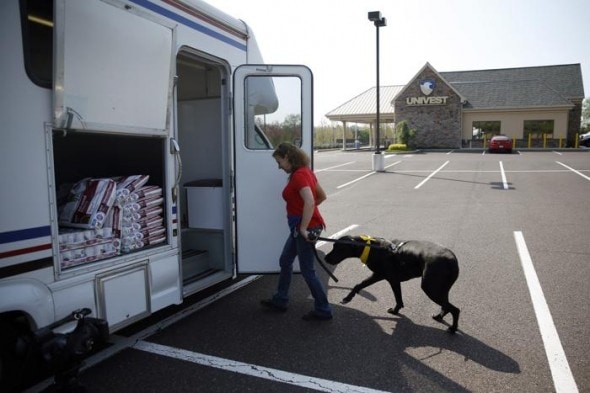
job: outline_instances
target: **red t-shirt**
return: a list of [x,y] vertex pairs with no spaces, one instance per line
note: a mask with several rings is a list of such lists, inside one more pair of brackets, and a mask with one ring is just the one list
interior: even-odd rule
[[[315,200],[317,200],[316,190],[317,180],[316,176],[309,167],[303,166],[294,171],[291,175],[289,181],[282,192],[282,196],[286,203],[287,215],[290,217],[297,217],[301,218],[303,213],[304,202],[299,193],[302,188],[309,187],[312,191]],[[314,207],[314,211],[311,219],[309,225],[310,228],[320,226],[324,228],[325,224],[316,204]]]

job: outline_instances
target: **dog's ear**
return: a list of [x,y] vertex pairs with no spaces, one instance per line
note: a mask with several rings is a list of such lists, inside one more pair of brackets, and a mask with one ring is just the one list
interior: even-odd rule
[[380,246],[385,248],[393,246],[394,243],[386,239],[382,238],[377,240]]

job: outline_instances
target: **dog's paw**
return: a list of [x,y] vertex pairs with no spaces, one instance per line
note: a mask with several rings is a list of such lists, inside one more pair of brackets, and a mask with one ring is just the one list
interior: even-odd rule
[[438,322],[443,323],[443,316],[441,314],[437,314],[432,316],[433,319]]
[[342,299],[340,303],[342,304],[346,304],[350,302],[353,299],[351,298],[345,297],[347,298]]
[[399,315],[399,309],[400,311],[401,307],[396,307],[394,308],[390,308],[386,311],[389,313],[395,315]]
[[447,332],[451,334],[455,334],[458,329],[456,327],[450,326],[447,330]]

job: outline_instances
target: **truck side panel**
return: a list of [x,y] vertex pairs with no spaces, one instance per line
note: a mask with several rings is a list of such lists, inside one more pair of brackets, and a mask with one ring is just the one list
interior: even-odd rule
[[[0,278],[13,273],[14,269],[8,271],[3,268],[35,260],[34,269],[46,264],[52,255],[50,232],[50,224],[48,178],[46,163],[46,148],[44,136],[44,124],[49,120],[47,116],[51,103],[50,91],[40,89],[29,80],[23,66],[23,56],[22,35],[14,32],[20,32],[20,19],[18,1],[1,2],[0,9],[3,21],[0,25],[0,48],[5,55],[0,63],[0,73],[3,77],[3,92],[10,92],[9,96],[3,98],[2,123],[2,143],[0,143],[0,155],[4,163],[0,166],[0,178],[2,182],[0,189]],[[30,270],[30,266],[21,270]]]
[[[208,255],[215,275],[184,284],[186,295],[233,276],[231,201],[231,125],[229,107],[231,92],[229,81],[232,68],[247,61],[247,34],[245,24],[197,1],[194,9],[175,1],[55,0],[55,6],[29,20],[35,34],[49,39],[38,42],[27,36],[26,13],[21,21],[20,6],[32,5],[51,6],[51,2],[1,2],[0,49],[7,54],[0,65],[10,97],[0,109],[3,125],[0,152],[6,165],[0,166],[0,176],[3,186],[0,190],[0,286],[17,298],[20,291],[38,295],[52,304],[39,313],[39,300],[28,299],[26,304],[0,301],[0,319],[4,312],[22,312],[34,321],[33,326],[40,327],[63,317],[80,307],[90,308],[95,316],[120,315],[116,300],[122,289],[144,291],[148,297],[144,307],[147,314],[183,300],[181,241],[183,231],[175,187],[184,195],[183,185],[175,183],[179,166],[172,148],[172,138],[178,139],[175,129],[172,88],[180,51],[198,59],[187,66],[193,76],[199,76],[203,69],[210,78],[202,85],[199,79],[184,79],[182,85],[189,88],[181,100],[207,98],[218,106],[200,116],[208,116],[208,127],[199,132],[199,140],[214,144],[214,148],[198,156],[186,149],[187,166],[198,169],[194,176],[212,175],[224,180],[224,228],[217,232],[208,230],[190,230],[186,247],[210,248]],[[161,188],[165,241],[140,251],[74,265],[64,265],[66,251],[61,248],[62,229],[58,227],[60,189],[86,177],[103,178],[147,173],[151,183]],[[109,277],[122,268],[132,268],[146,262],[143,290],[134,286],[102,285],[97,277]],[[47,72],[42,84],[22,67],[30,61]],[[192,85],[209,93],[190,97]],[[56,59],[55,78],[51,78],[51,57]],[[134,319],[115,321],[115,329]],[[52,55],[54,34],[59,52]],[[96,253],[85,246],[84,253],[92,257]]]

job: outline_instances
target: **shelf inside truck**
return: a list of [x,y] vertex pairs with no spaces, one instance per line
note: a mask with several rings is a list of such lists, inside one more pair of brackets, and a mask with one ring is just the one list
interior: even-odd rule
[[221,179],[201,179],[185,183],[184,188],[186,189],[187,199],[188,227],[202,229],[224,229],[223,216],[223,188]]

